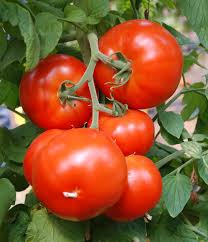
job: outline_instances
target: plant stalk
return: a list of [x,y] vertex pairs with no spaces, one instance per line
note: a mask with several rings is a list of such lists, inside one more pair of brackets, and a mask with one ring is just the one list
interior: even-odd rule
[[181,150],[177,151],[162,159],[155,164],[158,168],[160,168],[167,164],[169,162],[178,157],[179,157],[184,154],[184,150]]

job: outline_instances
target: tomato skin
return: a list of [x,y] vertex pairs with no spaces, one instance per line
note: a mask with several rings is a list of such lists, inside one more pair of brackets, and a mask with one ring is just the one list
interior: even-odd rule
[[[137,109],[154,107],[162,103],[170,97],[175,92],[180,80],[182,72],[183,59],[180,47],[173,36],[161,26],[148,20],[129,20],[112,28],[101,37],[99,41],[99,47],[101,52],[109,56],[117,52],[121,52],[131,62],[132,70],[131,76],[127,84],[121,87],[113,89],[113,95],[115,99],[127,104],[130,108]],[[102,62],[98,62],[95,71],[94,75],[97,85],[106,96],[110,97],[110,86],[107,82],[114,82],[113,75],[115,74],[115,70]]]
[[[51,55],[40,61],[36,68],[24,75],[20,84],[20,101],[23,108],[26,113],[32,121],[34,123],[40,127],[46,129],[68,129],[74,127],[82,127],[84,123],[89,120],[91,113],[91,105],[87,102],[75,100],[69,105],[68,103],[62,104],[58,96],[59,89],[62,83],[67,80],[77,83],[85,72],[86,66],[79,60],[73,57],[61,54],[54,54],[56,55]],[[87,83],[76,92],[77,95],[90,98],[90,95]]]
[[[154,124],[151,118],[145,112],[134,110],[129,109],[125,115],[120,117],[116,117],[109,115],[105,113],[100,113],[99,120],[99,129],[112,138],[119,147],[126,157],[127,156],[133,154],[143,155],[147,153],[151,147],[154,141]],[[91,121],[88,124],[89,127]]]
[[54,129],[50,130],[48,130],[39,135],[31,144],[28,149],[26,153],[24,158],[23,165],[24,175],[29,184],[32,185],[32,178],[33,162],[37,162],[36,161],[39,157],[39,155],[41,151],[48,143],[51,140],[59,134],[63,132],[62,130]]
[[[112,140],[102,133],[96,130],[86,128],[84,129],[72,129],[64,132],[52,141],[42,150],[38,160],[34,163],[33,172],[33,189],[38,199],[53,213],[62,218],[75,221],[88,219],[101,213],[106,209],[116,203],[120,197],[125,187],[127,178],[127,168],[124,156],[116,144],[113,143]],[[63,192],[78,193],[77,198],[68,198],[63,195]]]
[[153,162],[149,159],[143,156],[133,155],[126,157],[128,175],[128,183],[123,194],[118,202],[106,212],[106,216],[107,216],[114,220],[119,221],[130,221],[138,218],[142,216],[151,209],[159,202],[162,192],[162,179],[160,174],[157,168]]

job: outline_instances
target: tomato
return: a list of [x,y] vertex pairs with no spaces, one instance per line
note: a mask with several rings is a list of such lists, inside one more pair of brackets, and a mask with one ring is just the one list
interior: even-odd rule
[[160,174],[157,168],[153,162],[149,159],[143,156],[133,155],[126,157],[128,175],[128,183],[123,194],[118,202],[106,212],[107,216],[114,220],[121,221],[128,221],[136,219],[142,216],[151,209],[159,202],[162,192],[162,179]]
[[[99,45],[100,51],[108,56],[112,56],[115,52],[120,52],[131,62],[132,72],[128,83],[121,87],[113,89],[113,95],[115,99],[127,104],[131,108],[135,109],[144,108],[148,108],[156,106],[162,103],[172,95],[176,89],[179,83],[181,77],[183,61],[182,52],[174,37],[160,25],[147,20],[129,20],[112,28],[101,37],[99,41]],[[115,70],[102,62],[98,62],[95,71],[94,75],[97,85],[106,96],[110,97],[110,90],[111,86],[108,82],[115,82],[114,76]],[[115,54],[113,59],[116,59]]]
[[59,134],[63,132],[62,130],[54,129],[50,130],[48,130],[39,135],[31,144],[28,149],[25,155],[23,163],[24,175],[29,184],[33,185],[32,184],[32,173],[33,161],[36,162],[34,161],[38,160],[40,151],[47,145],[50,140],[51,140]]
[[127,179],[127,168],[124,156],[116,144],[114,144],[110,138],[97,130],[85,128],[86,129],[72,129],[64,132],[49,142],[42,150],[37,161],[33,163],[33,189],[38,199],[53,213],[62,218],[75,221],[88,219],[101,213],[106,209],[116,203],[120,197],[125,187]]
[[[26,113],[32,121],[34,123],[40,127],[46,129],[51,129],[55,128],[60,129],[68,129],[74,127],[82,127],[84,123],[89,120],[91,113],[91,107],[88,102],[75,100],[71,101],[71,104],[61,102],[58,95],[61,86],[64,81],[69,81],[76,83],[80,80],[86,69],[85,65],[79,60],[70,56],[59,54],[49,56],[45,59],[41,60],[37,67],[23,76],[20,85],[20,101],[23,108]],[[90,98],[90,95],[87,83],[76,92],[77,95]]]
[[[99,129],[112,138],[116,143],[124,154],[126,156],[132,154],[136,154],[143,155],[147,153],[151,147],[154,141],[154,124],[152,120],[145,112],[134,110],[129,109],[125,115],[120,117],[115,117],[105,113],[100,113],[99,122]],[[90,125],[91,121],[87,124]]]

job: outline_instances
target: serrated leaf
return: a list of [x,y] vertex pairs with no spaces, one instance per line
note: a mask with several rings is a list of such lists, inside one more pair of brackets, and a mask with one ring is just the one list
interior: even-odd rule
[[[184,107],[181,113],[182,116],[184,121],[195,118],[196,117],[200,114],[204,114],[208,106],[208,102],[206,97],[205,96],[195,92],[187,92],[186,94],[185,92],[183,99],[183,103]],[[204,88],[204,84],[200,82],[198,83],[194,83],[194,84],[189,87],[191,88]]]
[[9,21],[13,26],[19,26],[20,31],[26,45],[26,70],[32,69],[38,63],[40,55],[40,44],[37,32],[36,32],[35,28],[30,12],[18,4],[13,2],[9,2],[2,0],[0,3],[0,18],[5,22]]
[[196,234],[187,227],[179,217],[172,219],[168,214],[164,213],[157,224],[151,223],[149,225],[150,242],[194,242],[198,241],[197,238],[198,238]]
[[206,69],[206,67],[199,63],[198,60],[198,53],[195,51],[193,51],[189,54],[184,56],[184,62],[183,69],[183,73],[185,73],[190,69],[193,64],[195,64],[199,66],[204,69]]
[[200,159],[202,156],[202,148],[200,144],[196,142],[192,141],[188,141],[190,142],[185,142],[181,143],[181,146],[184,151],[185,151],[185,155],[190,158]]
[[191,45],[189,44],[193,45],[193,44],[197,45],[197,43],[192,42],[190,39],[181,33],[177,31],[177,30],[170,26],[164,23],[162,23],[162,26],[166,28],[177,40],[180,45]]
[[49,13],[41,13],[36,16],[36,26],[38,33],[40,37],[41,48],[41,52],[40,53],[42,58],[45,58],[49,53],[53,51],[57,44],[61,36],[62,32],[62,23],[57,20],[57,18]]
[[1,71],[9,65],[16,61],[20,62],[20,64],[25,56],[25,45],[23,41],[21,40],[13,40],[8,42],[8,46],[3,58],[2,59],[0,62],[0,71]]
[[198,162],[198,171],[200,176],[204,181],[207,185],[208,183],[208,155],[204,155],[203,154],[202,159],[201,158]]
[[19,91],[18,86],[8,81],[2,80],[0,78],[0,105],[5,105],[5,106],[10,108],[13,109],[17,107],[19,102]]
[[130,242],[135,241],[144,242],[146,241],[145,236],[146,232],[144,220],[140,219],[133,222],[123,223],[115,222],[106,218],[102,217],[97,217],[93,222],[93,242]]
[[182,0],[177,0],[178,5],[181,10],[183,15],[185,15],[188,21],[193,29],[197,34],[198,35],[201,42],[207,49],[208,47],[208,17],[207,13],[208,5],[208,1],[206,0],[202,0],[198,1],[194,0],[186,0],[180,1]]
[[182,117],[180,115],[173,112],[159,112],[159,121],[161,122],[162,126],[166,131],[172,135],[177,138],[181,138],[180,137],[184,128],[184,123]]
[[47,2],[48,1],[41,1],[33,0],[28,3],[29,7],[37,14],[41,12],[47,12],[54,15],[58,17],[63,17],[64,15],[64,13],[59,9],[53,6],[52,2],[51,0]]
[[74,5],[67,5],[64,10],[64,14],[65,18],[66,19],[71,22],[78,23],[84,23],[86,20],[86,15],[84,11],[80,8]]
[[12,204],[14,204],[16,196],[16,193],[14,187],[8,179],[3,178],[1,179],[0,180],[0,227],[8,210]]
[[53,6],[57,8],[64,8],[64,7],[68,1],[69,0],[42,0],[41,2],[47,3],[51,5],[52,6]]
[[46,209],[42,209],[33,213],[32,221],[31,222],[28,227],[26,234],[26,238],[25,242],[80,242],[84,242],[85,240],[85,231],[86,223],[76,222],[71,222],[60,219],[52,215],[47,213]]
[[179,139],[175,137],[169,133],[162,127],[161,126],[160,130],[162,138],[169,144],[172,145],[179,144],[183,142],[183,141],[180,137]]
[[92,25],[96,24],[100,22],[101,18],[106,16],[109,10],[109,0],[80,0],[77,6],[80,6],[85,12],[87,16],[87,23]]
[[192,186],[189,178],[186,176],[179,173],[180,174],[178,174],[174,176],[173,175],[167,176],[163,179],[163,198],[166,205],[168,211],[171,216],[171,217],[175,217],[182,211],[189,199],[191,194],[192,188]]
[[23,211],[18,211],[15,215],[15,219],[9,226],[8,232],[8,236],[9,242],[24,242],[25,240],[25,236],[28,225],[30,221],[30,217],[29,217],[28,213],[27,213]]
[[1,45],[0,52],[0,59],[1,59],[5,52],[7,48],[7,41],[6,34],[0,26],[0,47]]

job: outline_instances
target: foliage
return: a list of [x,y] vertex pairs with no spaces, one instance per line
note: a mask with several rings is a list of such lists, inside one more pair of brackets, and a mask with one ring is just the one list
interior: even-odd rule
[[[177,98],[182,96],[183,109],[178,113],[166,110],[171,103],[167,103],[157,108],[157,116],[161,134],[166,144],[155,143],[148,155],[155,161],[165,158],[176,151],[171,144],[179,144],[184,151],[184,154],[176,158],[161,168],[163,176],[164,190],[160,205],[149,213],[154,217],[147,223],[142,219],[127,223],[119,223],[110,221],[102,217],[97,218],[85,223],[68,222],[57,218],[40,205],[32,192],[28,195],[25,205],[18,205],[11,208],[15,201],[15,191],[21,191],[28,187],[23,175],[22,163],[25,152],[32,141],[42,130],[33,125],[27,118],[25,124],[11,130],[0,128],[0,238],[5,242],[36,242],[59,241],[84,242],[91,223],[94,226],[91,241],[98,242],[120,242],[124,241],[145,242],[147,235],[151,242],[163,242],[167,241],[194,242],[208,241],[208,225],[207,221],[208,207],[207,187],[208,183],[208,99],[207,76],[200,83],[188,84],[177,94]],[[0,105],[16,112],[16,108],[20,106],[18,89],[22,74],[36,66],[40,59],[52,53],[66,53],[83,58],[76,36],[76,32],[94,30],[100,35],[113,26],[129,19],[137,17],[144,18],[144,12],[149,10],[149,15],[152,20],[164,8],[175,9],[187,18],[188,23],[199,38],[199,42],[195,43],[168,24],[161,23],[169,32],[173,34],[184,49],[188,47],[193,49],[188,53],[184,50],[184,74],[195,64],[203,68],[205,67],[199,63],[199,51],[207,51],[208,45],[208,0],[202,0],[159,0],[151,1],[150,6],[148,0],[135,0],[131,1],[121,0],[113,1],[103,0],[76,0],[72,1],[60,0],[45,1],[31,0],[26,1],[10,0],[0,0]],[[193,134],[189,134],[184,127],[184,123],[195,118],[197,123]]]

